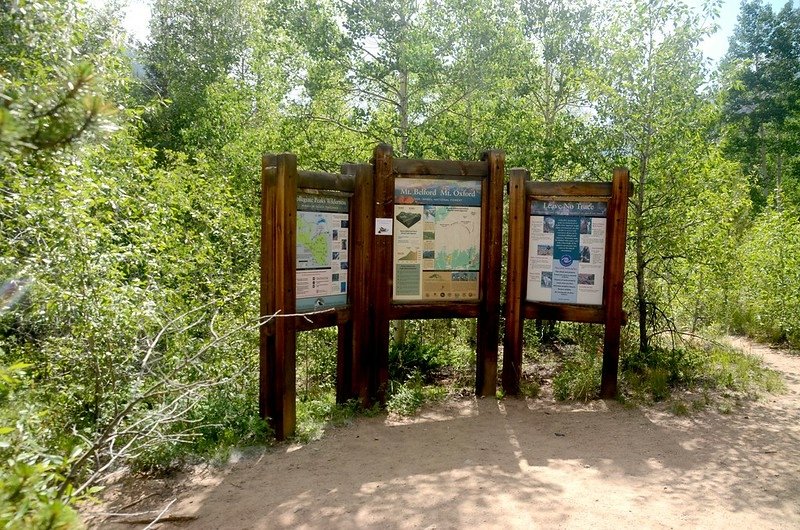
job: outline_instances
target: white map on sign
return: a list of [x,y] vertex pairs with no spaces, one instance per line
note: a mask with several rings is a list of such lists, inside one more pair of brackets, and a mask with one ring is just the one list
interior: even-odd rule
[[478,270],[480,259],[480,207],[450,206],[426,206],[426,214],[430,220],[431,216],[435,222],[434,259],[434,269],[439,270]]
[[306,212],[299,211],[297,215],[297,268],[302,269],[331,267],[331,228],[330,224],[332,213]]

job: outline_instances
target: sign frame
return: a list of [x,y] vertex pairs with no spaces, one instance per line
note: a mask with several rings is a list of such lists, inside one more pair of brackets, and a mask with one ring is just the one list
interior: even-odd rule
[[[372,207],[372,170],[370,165],[345,164],[341,174],[297,170],[297,156],[290,153],[266,154],[262,157],[261,186],[260,313],[259,340],[260,349],[259,410],[261,417],[268,419],[277,439],[282,440],[293,435],[296,427],[296,332],[338,326],[336,385],[336,399],[340,404],[355,398],[368,405],[366,378],[368,371],[365,343],[368,339],[367,290],[371,249]],[[345,197],[349,200],[349,222],[347,303],[320,311],[298,313],[296,301],[297,261],[297,192]],[[361,282],[351,282],[349,278],[366,278]]]
[[[612,181],[600,183],[578,182],[531,182],[528,170],[516,168],[510,170],[509,193],[509,215],[504,349],[502,382],[505,392],[510,395],[519,395],[522,370],[523,324],[525,319],[552,320],[604,324],[605,333],[600,398],[614,398],[617,392],[620,331],[626,319],[622,307],[628,200],[632,191],[628,169],[614,168]],[[571,304],[526,300],[529,252],[531,205],[534,200],[579,202],[592,202],[607,201],[606,229],[602,305]]]
[[481,211],[480,258],[477,299],[465,301],[402,301],[393,299],[394,265],[394,236],[375,235],[373,253],[372,308],[374,364],[369,383],[370,395],[377,395],[379,402],[386,402],[389,378],[388,359],[391,320],[449,318],[477,318],[476,375],[475,389],[478,396],[492,396],[496,394],[502,250],[503,194],[505,155],[501,150],[486,151],[480,161],[461,161],[394,158],[392,146],[381,144],[374,149],[374,219],[394,218],[396,180],[406,178],[481,181]]

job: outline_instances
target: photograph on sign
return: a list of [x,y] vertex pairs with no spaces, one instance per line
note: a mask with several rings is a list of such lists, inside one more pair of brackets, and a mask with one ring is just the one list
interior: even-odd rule
[[375,235],[385,236],[389,236],[393,235],[393,218],[375,218]]
[[393,295],[395,300],[474,300],[478,298],[478,276],[480,260],[481,211],[481,181],[471,181],[411,178],[398,178],[395,182],[395,197],[393,234],[394,250],[394,290]]
[[326,309],[347,304],[349,225],[349,206],[347,198],[323,195],[297,194],[296,249],[296,309],[300,312]]
[[548,302],[590,305],[602,305],[606,231],[607,202],[599,201],[533,201],[531,207],[526,300]]

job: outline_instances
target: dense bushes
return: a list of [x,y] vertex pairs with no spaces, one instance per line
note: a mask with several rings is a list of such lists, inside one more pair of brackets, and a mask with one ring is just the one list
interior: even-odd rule
[[740,266],[737,276],[736,304],[732,309],[731,322],[736,330],[773,341],[787,341],[796,348],[800,347],[800,213],[793,207],[781,211],[769,209],[757,217],[738,250],[737,255]]
[[[780,391],[783,387],[779,374],[764,367],[760,359],[728,347],[712,344],[705,346],[687,343],[680,348],[656,347],[644,352],[637,350],[623,352],[620,364],[620,398],[658,402],[666,400],[676,392],[691,390],[697,391],[727,393],[741,397],[752,397],[764,392]],[[584,401],[596,398],[599,392],[602,358],[579,345],[566,354],[553,380],[553,393],[555,398],[561,400],[571,399]]]
[[404,415],[414,414],[426,401],[442,398],[450,390],[460,390],[463,386],[472,387],[474,383],[474,345],[469,342],[474,330],[474,321],[456,320],[422,321],[407,321],[406,338],[402,341],[395,341],[391,344],[389,354],[389,365],[390,385],[387,407],[389,411]]
[[[0,22],[3,37],[0,64],[0,229],[0,366],[26,365],[26,376],[9,375],[3,378],[16,395],[0,402],[3,486],[7,502],[19,509],[29,505],[33,517],[49,517],[47,509],[70,515],[61,504],[90,490],[91,485],[123,464],[144,467],[163,465],[185,452],[209,453],[232,443],[263,441],[268,433],[257,412],[257,337],[252,307],[257,307],[257,218],[252,215],[259,198],[249,189],[230,185],[230,179],[197,153],[190,162],[184,154],[164,152],[160,164],[154,151],[142,147],[137,137],[137,112],[98,101],[126,101],[128,63],[119,47],[121,36],[109,18],[94,17],[76,3],[47,1],[27,10],[23,2],[3,7]],[[5,504],[0,516],[34,524],[25,513],[9,515]]]
[[586,401],[596,398],[599,392],[601,377],[602,359],[596,355],[580,349],[573,357],[566,360],[561,370],[553,379],[553,393],[555,398],[561,400],[572,399]]
[[414,372],[430,377],[446,364],[443,346],[431,340],[420,337],[414,337],[401,343],[393,343],[390,348],[389,355],[389,378],[396,381],[406,381]]
[[76,521],[76,515],[59,492],[63,479],[77,455],[61,448],[54,447],[49,441],[58,438],[58,433],[50,431],[55,427],[50,420],[49,411],[40,404],[41,397],[34,390],[29,376],[26,371],[30,366],[20,363],[0,369],[0,461],[0,525],[6,528],[72,528]]

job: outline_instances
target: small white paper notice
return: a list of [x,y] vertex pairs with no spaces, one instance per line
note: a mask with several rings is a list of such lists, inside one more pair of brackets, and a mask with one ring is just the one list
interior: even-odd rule
[[393,236],[393,218],[375,218],[375,235],[388,236]]

